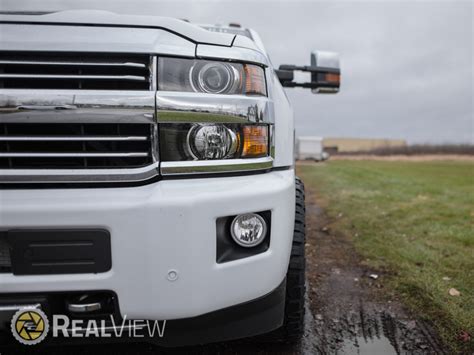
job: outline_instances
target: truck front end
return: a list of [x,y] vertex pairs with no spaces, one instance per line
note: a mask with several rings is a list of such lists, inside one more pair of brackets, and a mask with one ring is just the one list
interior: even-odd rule
[[[126,320],[167,320],[163,336],[149,338],[159,344],[174,346],[240,338],[268,332],[283,326],[285,316],[286,282],[295,229],[295,177],[293,159],[293,117],[286,98],[265,53],[250,40],[240,36],[211,32],[178,20],[153,17],[122,16],[103,12],[76,11],[33,16],[1,15],[0,76],[0,331],[10,335],[11,318],[21,310],[40,310],[49,320],[50,334],[44,342],[56,342],[55,333],[68,342],[85,335],[80,329],[81,321],[101,320],[102,330],[109,330]],[[11,328],[17,340],[21,330]]]

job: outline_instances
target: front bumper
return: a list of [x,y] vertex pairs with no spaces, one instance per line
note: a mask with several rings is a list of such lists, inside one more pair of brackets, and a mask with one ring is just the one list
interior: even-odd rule
[[[124,188],[0,190],[0,230],[28,228],[96,228],[109,230],[111,237],[112,269],[105,273],[91,274],[16,276],[10,274],[0,274],[0,294],[102,290],[110,290],[117,294],[120,313],[130,319],[153,319],[168,320],[194,317],[254,300],[268,294],[280,285],[286,274],[292,242],[294,207],[294,170],[285,170],[256,175],[200,179],[165,180],[145,186]],[[216,219],[220,217],[265,210],[272,212],[271,243],[267,251],[257,255],[221,264],[216,263]],[[178,273],[178,279],[172,282],[166,277],[171,269]]]

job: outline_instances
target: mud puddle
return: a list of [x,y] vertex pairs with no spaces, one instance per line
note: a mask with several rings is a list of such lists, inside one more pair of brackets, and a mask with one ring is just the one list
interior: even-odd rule
[[351,342],[347,342],[341,349],[341,353],[346,354],[354,354],[377,355],[381,354],[390,355],[395,355],[397,354],[391,345],[387,338],[380,339],[376,339],[368,340],[363,338],[359,338],[355,343]]
[[360,314],[353,312],[338,319],[322,320],[313,320],[314,327],[303,342],[301,350],[301,354],[341,354],[350,355],[355,354],[368,355],[431,354],[441,354],[445,353],[428,332],[420,331],[422,327],[418,324],[396,319],[393,314],[389,314],[383,311],[361,310]]

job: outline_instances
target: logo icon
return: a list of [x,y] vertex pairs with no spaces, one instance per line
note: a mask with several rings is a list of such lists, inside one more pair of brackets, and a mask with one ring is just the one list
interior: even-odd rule
[[34,345],[40,343],[47,335],[49,328],[49,323],[45,313],[38,309],[29,308],[24,308],[17,311],[12,318],[11,329],[14,337],[21,343],[27,345]]

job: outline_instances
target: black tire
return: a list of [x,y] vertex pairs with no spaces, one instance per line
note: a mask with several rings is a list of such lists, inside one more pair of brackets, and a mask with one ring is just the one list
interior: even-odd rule
[[274,332],[273,338],[278,341],[288,343],[294,343],[300,340],[304,331],[304,321],[305,309],[304,304],[306,287],[305,286],[305,269],[306,265],[305,252],[305,194],[304,185],[300,178],[296,177],[295,186],[296,184],[296,196],[295,219],[293,242],[292,247],[289,265],[286,278],[286,293],[284,322],[282,326]]

